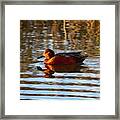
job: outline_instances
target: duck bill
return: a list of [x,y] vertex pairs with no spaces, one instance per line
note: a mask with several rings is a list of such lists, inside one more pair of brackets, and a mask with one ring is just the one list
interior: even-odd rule
[[46,56],[41,56],[37,57],[37,59],[39,59],[44,57]]

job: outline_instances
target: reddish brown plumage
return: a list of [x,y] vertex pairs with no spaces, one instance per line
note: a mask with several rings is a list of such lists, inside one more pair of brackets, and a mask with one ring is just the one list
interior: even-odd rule
[[85,58],[85,56],[78,56],[80,57],[73,55],[75,54],[71,55],[67,55],[69,54],[65,55],[65,52],[64,55],[60,55],[62,54],[58,55],[60,54],[55,55],[53,50],[49,49],[46,49],[43,54],[45,57],[44,63],[47,64],[55,65],[60,64],[58,65],[65,64],[71,64],[82,63]]

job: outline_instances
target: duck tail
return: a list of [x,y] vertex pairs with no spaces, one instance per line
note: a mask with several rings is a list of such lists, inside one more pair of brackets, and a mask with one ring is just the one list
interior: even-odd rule
[[87,53],[82,53],[81,55],[80,53],[79,60],[78,62],[81,63],[88,57]]

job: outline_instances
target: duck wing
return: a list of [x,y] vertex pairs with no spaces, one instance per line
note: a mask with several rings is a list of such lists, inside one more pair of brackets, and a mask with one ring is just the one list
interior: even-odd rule
[[85,55],[85,53],[81,51],[82,52],[74,52],[62,53],[58,53],[55,55],[62,56],[68,56],[75,57],[78,63],[81,63],[88,57],[86,53]]
[[62,53],[58,53],[55,55],[62,56],[70,56],[80,58],[85,57],[86,59],[87,55],[86,54],[81,51],[82,52],[72,52]]
[[80,56],[81,52],[69,52],[65,53],[58,53],[55,55],[64,56]]

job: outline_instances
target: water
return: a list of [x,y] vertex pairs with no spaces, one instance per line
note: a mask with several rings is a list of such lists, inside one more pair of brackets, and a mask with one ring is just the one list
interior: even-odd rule
[[[77,32],[70,31],[70,27],[71,22],[66,21],[68,25],[67,27],[66,25],[66,32],[64,27],[60,27],[62,24],[63,26],[62,21],[54,21],[50,20],[52,21],[21,21],[20,44],[20,99],[23,100],[38,100],[43,99],[66,100],[87,100],[91,99],[95,100],[100,98],[100,65],[99,46],[98,41],[91,42],[93,41],[91,40],[87,40],[83,42],[82,37],[79,36],[81,32],[77,31]],[[84,64],[80,65],[64,65],[50,66],[46,67],[43,62],[44,58],[39,58],[42,54],[45,49],[45,48],[49,48],[53,49],[56,53],[62,52],[79,51],[83,51],[87,53],[88,57],[84,60]],[[71,21],[74,22],[79,23],[82,21]],[[39,67],[43,69],[45,70],[43,71],[39,70]],[[46,76],[46,72],[52,73]],[[77,29],[77,27],[73,29]],[[49,70],[52,69],[53,71]],[[47,68],[49,67],[50,69]]]

